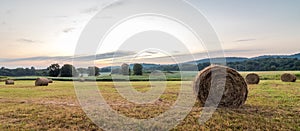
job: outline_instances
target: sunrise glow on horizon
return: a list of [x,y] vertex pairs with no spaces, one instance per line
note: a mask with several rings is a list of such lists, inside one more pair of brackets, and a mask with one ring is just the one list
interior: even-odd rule
[[[0,67],[16,68],[17,67],[30,67],[45,68],[53,63],[63,64],[72,63],[76,46],[82,31],[88,23],[110,0],[68,1],[39,1],[35,0],[23,1],[15,1],[5,0],[0,6],[0,41],[1,45],[0,52]],[[300,1],[292,1],[288,2],[279,0],[272,0],[262,1],[258,0],[248,1],[240,1],[238,0],[230,1],[215,0],[217,1],[188,0],[200,9],[201,13],[205,16],[212,26],[217,34],[220,40],[226,56],[231,57],[245,57],[249,58],[261,55],[282,55],[300,53],[300,48],[299,44],[300,38],[300,20],[299,9]],[[159,32],[144,32],[128,39],[122,43],[133,44],[143,44],[147,45],[151,44],[165,46],[161,43],[175,44],[176,46],[164,48],[173,55],[182,56],[186,54],[180,45],[181,41]],[[139,53],[139,49],[126,48],[116,49],[117,44],[108,44],[105,48],[98,52],[98,56],[105,53],[106,57],[100,57],[96,61],[96,66],[103,67],[112,65],[112,58],[109,56],[115,53],[120,53],[117,59],[122,59]],[[172,60],[167,55],[160,52],[156,52],[146,51],[140,55],[143,55],[139,62],[162,64],[171,64]],[[192,52],[199,59],[207,58],[204,48],[198,49],[193,49],[194,45],[190,44]],[[107,17],[101,19],[109,19],[109,15]]]

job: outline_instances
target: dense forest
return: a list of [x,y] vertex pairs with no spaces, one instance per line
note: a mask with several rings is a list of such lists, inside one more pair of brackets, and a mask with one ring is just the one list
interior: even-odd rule
[[[291,71],[300,70],[300,60],[296,58],[281,58],[277,57],[279,58],[268,58],[252,59],[248,59],[241,61],[227,62],[227,66],[228,66],[235,69],[239,71]],[[179,69],[178,65],[159,65],[157,66],[145,67],[146,70],[153,70],[172,71],[179,71]],[[195,66],[191,64],[181,64],[180,66],[182,71],[193,71]],[[198,63],[198,70],[201,70],[210,65],[210,63],[208,62]]]
[[66,64],[61,67],[57,64],[52,64],[46,69],[35,69],[34,67],[28,68],[23,68],[9,69],[4,67],[0,68],[0,76],[41,76],[60,77],[67,77],[78,76],[83,74],[87,74],[89,76],[98,76],[100,72],[99,68],[97,67],[80,68],[76,69],[75,68],[73,65],[67,64]]
[[[121,72],[121,67],[107,67],[103,68],[93,67],[85,68],[76,68],[71,65],[67,64],[61,67],[57,64],[53,64],[46,69],[35,69],[34,67],[28,68],[23,68],[9,69],[4,67],[0,68],[0,76],[51,76],[55,77],[60,76],[72,76],[72,70],[74,74],[80,75],[78,74],[99,75],[99,72],[111,72],[114,74]],[[239,71],[284,71],[288,70],[289,71],[300,70],[300,60],[296,58],[283,58],[277,57],[279,58],[269,58],[253,59],[243,60],[245,61],[228,62],[227,65],[228,66],[235,69]],[[180,71],[179,66],[174,64],[172,65],[167,65],[145,64],[141,64],[144,72],[156,70],[167,71]],[[181,64],[180,66],[182,71],[187,71],[194,70],[195,65],[187,64]],[[204,63],[198,63],[198,70],[201,70],[210,65],[209,61]],[[133,65],[128,65],[128,69],[133,68]],[[113,71],[110,69],[113,68]]]
[[22,68],[10,69],[3,67],[1,68],[0,69],[0,76],[47,76],[48,74],[48,70],[46,69],[35,69],[34,67],[28,68]]
[[[239,71],[291,71],[300,70],[300,60],[296,58],[281,58],[277,57],[279,58],[268,58],[252,59],[248,59],[241,61],[227,62],[227,66],[228,66]],[[178,71],[180,70],[178,65],[156,65],[158,66],[145,67],[145,70],[153,70],[172,71]],[[196,65],[189,64],[185,63],[187,64],[180,64],[181,70],[184,71],[193,71],[195,66]],[[210,63],[208,62],[202,62],[197,65],[199,71],[210,65]]]
[[[228,62],[227,65],[228,66],[235,69],[239,71],[291,71],[300,70],[300,60],[296,58],[265,58],[261,59],[253,59],[237,62]],[[199,71],[200,70],[201,70],[209,65],[209,63],[200,63],[202,64],[198,64]]]
[[231,62],[227,63],[227,66],[231,67],[240,71],[287,71],[285,70],[291,71],[300,70],[300,60],[296,58],[263,58],[265,59],[248,60],[241,62]]

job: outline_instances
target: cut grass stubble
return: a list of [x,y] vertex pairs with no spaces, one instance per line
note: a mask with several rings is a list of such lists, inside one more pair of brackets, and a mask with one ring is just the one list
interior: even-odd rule
[[[14,86],[7,86],[2,83],[0,85],[0,130],[23,130],[27,129],[38,130],[46,130],[50,129],[59,130],[100,130],[85,114],[78,103],[72,82],[62,82],[56,81],[47,87],[34,87],[34,81],[17,81]],[[203,129],[226,130],[226,129],[241,130],[245,129],[252,130],[260,129],[265,130],[299,130],[300,116],[300,83],[283,83],[278,80],[264,80],[258,85],[249,85],[249,95],[245,105],[238,109],[220,108],[214,113],[212,118],[203,125],[199,125],[198,119],[202,109],[199,103],[196,103],[189,115],[177,126],[173,130],[199,130]],[[172,82],[167,82],[167,86],[166,90],[160,99],[151,104],[136,104],[128,101],[122,97],[114,87],[113,82],[98,82],[99,88],[103,96],[113,109],[119,113],[129,117],[140,119],[146,119],[155,117],[169,109],[176,101],[181,83],[179,80]],[[140,92],[147,92],[151,87],[149,82],[132,82],[133,87]]]

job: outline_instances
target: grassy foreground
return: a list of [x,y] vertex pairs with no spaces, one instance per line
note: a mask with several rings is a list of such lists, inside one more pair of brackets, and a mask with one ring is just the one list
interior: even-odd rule
[[[239,72],[245,77],[247,74],[252,73],[257,73],[260,77],[261,80],[280,80],[280,76],[285,73],[288,73],[295,74],[299,80],[300,78],[300,71],[263,71],[257,72],[253,71],[255,72]],[[176,71],[174,72],[163,72],[165,77],[166,78],[162,80],[171,81],[189,81],[193,79],[198,73],[198,71],[186,71],[178,72],[180,71]],[[112,79],[116,80],[117,81],[123,81],[126,77],[122,75],[110,75],[110,73],[101,73],[101,75],[96,77],[83,77],[88,81],[95,81],[95,79],[98,81],[105,81],[110,82],[108,81],[113,81]],[[0,76],[0,82],[1,80],[5,80],[8,78],[15,80],[34,80],[41,76],[34,76],[14,77],[6,77]],[[144,73],[143,76],[136,76],[132,75],[128,77],[131,81],[149,81],[149,73]],[[47,77],[54,80],[59,81],[69,81],[78,80],[78,77],[73,78],[71,77]]]
[[[34,81],[16,81],[16,85],[12,86],[7,86],[2,82],[0,85],[0,130],[90,130],[100,130],[85,114],[79,105],[77,99],[72,82],[64,82],[56,81],[48,87],[34,87]],[[203,130],[207,129],[220,130],[226,130],[230,129],[235,130],[255,130],[259,129],[264,130],[300,130],[300,83],[283,83],[277,80],[264,80],[258,85],[253,85],[249,86],[249,96],[245,105],[239,109],[218,109],[214,114],[212,118],[203,125],[199,125],[197,120],[202,110],[197,102],[191,113],[186,117],[184,121],[172,130]],[[129,104],[122,106],[126,101],[116,91],[112,82],[98,82],[99,88],[104,97],[111,105],[113,109],[127,116],[141,119],[154,117],[167,110],[175,101],[177,97],[179,87],[181,83],[179,80],[175,82],[167,82],[167,88],[164,94],[161,96],[161,100],[147,106]],[[132,82],[133,86],[139,91],[144,92],[150,88],[149,82]]]

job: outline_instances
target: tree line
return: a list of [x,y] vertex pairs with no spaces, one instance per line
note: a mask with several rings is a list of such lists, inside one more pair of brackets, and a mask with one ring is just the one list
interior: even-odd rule
[[[242,61],[232,62],[227,62],[226,65],[230,67],[239,71],[299,71],[300,69],[300,60],[296,58],[283,58],[277,57],[279,58],[268,58],[254,59],[250,59]],[[171,71],[195,71],[195,66],[194,64],[190,64],[184,63],[185,64],[174,65],[176,64],[168,65],[161,65],[145,69],[148,70],[152,70]],[[211,65],[211,63],[209,62],[205,62],[203,63],[198,63],[197,66],[199,71],[200,71],[207,67]]]
[[34,67],[28,68],[23,68],[9,69],[4,67],[0,68],[0,76],[41,76],[60,77],[67,77],[78,76],[83,74],[87,74],[90,76],[96,76],[100,75],[100,69],[97,67],[88,67],[87,69],[81,68],[76,69],[73,65],[69,64],[65,64],[61,68],[59,64],[52,64],[46,69],[35,69]]
[[[46,69],[35,69],[34,67],[28,68],[23,68],[9,69],[4,67],[0,68],[0,76],[41,76],[62,77],[66,77],[79,76],[83,74],[87,74],[89,76],[96,76],[100,75],[100,72],[111,72],[111,74],[134,75],[143,75],[143,72],[151,71],[155,70],[168,71],[183,71],[194,71],[195,65],[187,64],[180,64],[180,68],[177,64],[169,65],[158,65],[149,67],[145,67],[141,64],[134,64],[132,70],[128,64],[124,63],[118,67],[113,67],[115,68],[110,67],[100,68],[97,67],[79,68],[76,69],[73,65],[69,64],[65,64],[61,68],[59,64],[52,64]],[[284,71],[288,70],[292,71],[296,70],[300,70],[300,60],[296,58],[263,58],[261,59],[253,59],[237,62],[228,62],[227,65],[228,66],[235,69],[239,71]],[[199,63],[197,66],[199,71],[203,69],[211,64],[207,62],[205,63]]]
[[[99,76],[100,74],[100,68],[99,68],[95,66],[86,68],[75,68],[73,65],[69,64],[65,64],[61,68],[59,64],[52,64],[46,69],[35,69],[34,67],[28,68],[23,68],[9,69],[4,67],[0,68],[0,76],[41,76],[60,77],[75,77],[80,76],[82,77],[85,73],[89,76]],[[128,64],[125,63],[121,65],[121,68],[116,68],[112,70],[111,69],[111,74],[113,74],[132,75],[131,70]],[[143,75],[143,66],[140,64],[134,64],[133,71],[133,75]]]
[[131,66],[125,63],[124,63],[119,67],[115,68],[111,70],[111,74],[115,74],[128,75],[135,75],[139,76],[143,75],[143,66],[140,64],[134,64],[133,67],[133,73],[130,68],[130,67]]
[[[252,59],[239,62],[228,62],[227,65],[228,66],[239,71],[295,71],[300,70],[300,60],[296,58],[263,58],[261,59]],[[211,63],[200,63],[202,64],[198,64],[199,71],[200,70],[201,70],[208,66]]]
[[80,68],[76,69],[73,65],[69,64],[62,65],[61,69],[59,64],[52,64],[47,68],[48,74],[48,76],[55,77],[70,77],[74,76],[76,77],[80,75],[82,76],[84,74],[88,74],[88,76],[99,76],[100,74],[100,70],[99,68],[95,66],[91,67],[86,68],[88,69],[82,68]]

